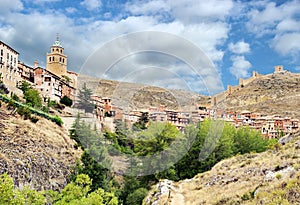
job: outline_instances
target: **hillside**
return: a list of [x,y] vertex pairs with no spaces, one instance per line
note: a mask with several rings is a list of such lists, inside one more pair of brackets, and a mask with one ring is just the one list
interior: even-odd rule
[[270,74],[261,77],[256,79],[252,82],[245,86],[240,88],[236,91],[226,97],[226,110],[237,111],[248,110],[254,112],[259,112],[267,114],[280,114],[278,115],[300,118],[300,74],[285,72],[284,73]]
[[290,144],[275,146],[275,148],[259,154],[253,153],[234,157],[220,162],[213,167],[211,171],[199,174],[193,178],[178,182],[174,182],[167,180],[163,180],[153,188],[144,201],[144,204],[153,204],[160,205],[164,204],[175,205],[194,205],[207,204],[211,205],[232,204],[300,204],[300,139],[299,134]]
[[170,90],[158,87],[139,84],[133,83],[121,82],[110,80],[101,79],[80,75],[78,79],[78,88],[80,89],[83,85],[83,83],[86,83],[87,87],[91,89],[94,93],[100,96],[107,97],[111,97],[114,105],[124,109],[128,108],[133,109],[146,109],[152,106],[156,106],[163,105],[170,109],[178,109],[183,108],[187,109],[196,108],[198,103],[201,102],[201,104],[207,103],[209,101],[209,97],[208,97],[191,92],[182,90]]
[[0,174],[7,172],[14,180],[15,186],[22,187],[26,184],[37,190],[50,189],[57,190],[62,188],[66,185],[68,177],[70,173],[71,167],[75,165],[75,161],[81,156],[81,150],[74,150],[74,142],[68,137],[68,131],[64,128],[59,126],[52,122],[42,118],[35,124],[28,120],[24,120],[16,114],[11,114],[11,110],[7,110],[3,102],[0,111]]

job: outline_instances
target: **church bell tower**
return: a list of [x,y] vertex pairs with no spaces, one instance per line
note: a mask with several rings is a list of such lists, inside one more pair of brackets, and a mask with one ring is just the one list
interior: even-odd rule
[[62,75],[67,75],[67,57],[64,53],[64,49],[60,43],[58,33],[56,39],[56,40],[52,46],[51,47],[50,53],[47,53],[46,62],[46,70],[47,70],[60,77],[64,76]]

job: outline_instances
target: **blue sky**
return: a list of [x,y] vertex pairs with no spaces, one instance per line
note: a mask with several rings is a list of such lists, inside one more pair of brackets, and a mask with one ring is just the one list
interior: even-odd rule
[[[62,0],[1,0],[0,13],[0,39],[14,48],[20,53],[20,59],[31,66],[36,59],[45,67],[45,55],[54,41],[57,32],[69,58],[69,69],[78,72],[82,72],[84,63],[105,44],[121,36],[135,32],[148,31],[155,31],[166,32],[188,40],[201,49],[213,63],[217,72],[212,74],[195,74],[187,64],[180,59],[157,53],[146,52],[128,56],[114,65],[110,72],[100,76],[94,71],[95,76],[128,81],[151,84],[171,88],[185,89],[183,84],[187,84],[192,91],[202,93],[216,92],[222,89],[216,82],[214,78],[221,78],[224,88],[229,84],[236,85],[240,77],[245,78],[250,76],[253,70],[265,74],[273,72],[274,65],[283,65],[287,69],[293,72],[300,72],[300,0],[282,1],[270,1],[266,0],[250,1],[218,0],[157,0],[147,1],[131,0],[127,1],[113,0],[76,0],[72,1]],[[174,46],[182,49],[182,53],[189,52],[178,42],[174,42]],[[101,69],[107,69],[100,67],[106,59],[99,59],[95,64]],[[158,36],[157,41],[163,46],[170,46],[163,42]],[[137,40],[135,44],[142,44]],[[211,87],[209,92],[206,87]]]

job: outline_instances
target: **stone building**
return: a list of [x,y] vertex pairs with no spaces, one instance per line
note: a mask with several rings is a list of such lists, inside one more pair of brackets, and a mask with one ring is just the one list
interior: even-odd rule
[[50,53],[47,53],[46,58],[46,70],[50,72],[55,74],[61,78],[64,76],[67,76],[67,57],[64,53],[64,49],[61,44],[57,36],[56,40],[50,49]]
[[0,41],[0,72],[2,76],[2,80],[9,90],[18,94],[22,93],[17,87],[20,82],[25,81],[30,83],[33,87],[39,91],[41,95],[44,99],[49,98],[53,100],[59,101],[63,96],[67,96],[74,101],[76,96],[77,79],[78,75],[77,73],[67,70],[67,57],[64,53],[64,49],[61,44],[58,38],[50,48],[50,53],[46,53],[46,69],[40,67],[37,61],[34,62],[34,67],[31,67],[22,62],[18,61],[19,53],[15,50],[6,44]]
[[64,53],[64,49],[61,44],[57,36],[56,42],[55,40],[54,44],[50,47],[50,53],[46,53],[46,69],[39,67],[37,62],[35,62],[34,73],[34,84],[36,88],[41,94],[45,98],[49,98],[53,100],[59,101],[62,97],[66,96],[74,101],[76,96],[77,77],[78,75],[77,73],[67,70],[67,57]]
[[18,71],[18,61],[19,53],[14,49],[8,45],[1,41],[0,42],[0,72],[2,76],[2,80],[9,90],[10,91],[17,92],[18,90],[16,86],[21,77],[20,73]]

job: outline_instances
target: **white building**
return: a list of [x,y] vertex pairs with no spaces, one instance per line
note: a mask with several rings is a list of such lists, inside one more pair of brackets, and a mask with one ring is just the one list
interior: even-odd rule
[[2,80],[9,90],[10,91],[17,92],[18,90],[16,86],[18,82],[21,78],[21,75],[18,71],[18,59],[19,53],[11,47],[3,42],[1,40],[0,42],[0,72],[2,76]]

